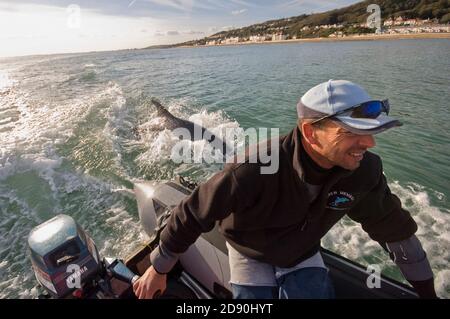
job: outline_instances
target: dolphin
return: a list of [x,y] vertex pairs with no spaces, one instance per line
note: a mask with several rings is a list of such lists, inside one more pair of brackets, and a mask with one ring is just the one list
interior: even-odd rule
[[187,129],[189,132],[191,141],[199,140],[204,139],[212,146],[216,149],[220,149],[222,153],[225,157],[228,145],[220,138],[212,133],[207,129],[202,126],[187,120],[179,118],[170,113],[157,99],[153,98],[152,97],[151,101],[156,107],[158,116],[164,118],[165,122],[164,127],[170,130],[173,130],[181,128]]
[[333,203],[331,204],[334,206],[338,206],[339,204],[349,202],[349,199],[345,197],[337,197]]

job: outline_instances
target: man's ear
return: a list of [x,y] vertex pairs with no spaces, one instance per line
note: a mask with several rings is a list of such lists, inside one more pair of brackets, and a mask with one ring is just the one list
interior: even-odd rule
[[313,145],[318,143],[316,136],[316,131],[312,124],[310,122],[306,121],[303,121],[299,123],[301,127],[300,127],[302,134],[304,138],[309,144]]

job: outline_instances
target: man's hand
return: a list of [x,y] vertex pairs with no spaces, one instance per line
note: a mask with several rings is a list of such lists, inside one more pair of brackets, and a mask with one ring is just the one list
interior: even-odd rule
[[164,292],[166,288],[167,274],[161,274],[157,273],[153,266],[150,266],[146,271],[133,285],[133,290],[136,296],[140,299],[153,299],[157,295]]

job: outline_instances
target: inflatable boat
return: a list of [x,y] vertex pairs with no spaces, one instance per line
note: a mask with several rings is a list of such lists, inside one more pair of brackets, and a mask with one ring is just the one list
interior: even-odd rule
[[[199,298],[231,298],[231,288],[229,283],[230,275],[227,252],[224,238],[218,231],[218,224],[211,232],[202,235],[181,257],[172,277],[185,285]],[[141,224],[146,233],[151,237],[150,243],[138,251],[126,261],[127,266],[138,274],[142,274],[150,265],[149,255],[152,249],[159,241],[159,232],[163,229],[170,210],[193,191],[195,185],[181,178],[166,182],[146,181],[135,183],[134,190],[136,196]],[[405,298],[418,298],[416,294],[411,287],[382,275],[379,288],[370,288],[366,281],[370,275],[366,268],[344,257],[323,248],[321,252],[325,263],[329,269],[335,288],[337,298],[386,298],[390,299]]]
[[[36,278],[45,291],[40,297],[45,298],[112,299],[136,298],[133,292],[132,283],[150,267],[150,253],[158,245],[159,237],[170,215],[171,209],[192,192],[196,185],[181,178],[171,181],[142,181],[134,184],[134,192],[137,202],[141,226],[150,237],[149,241],[124,261],[116,258],[101,258],[93,240],[89,236],[72,217],[61,214],[34,228],[27,239],[32,265]],[[200,236],[180,258],[176,265],[168,275],[167,290],[158,298],[173,299],[231,299],[230,272],[225,239],[218,231],[218,224],[213,230]],[[362,266],[326,249],[322,249],[321,253],[333,281],[337,298],[385,298],[390,299],[417,298],[416,293],[408,286],[382,275],[376,288],[367,284],[370,273]]]

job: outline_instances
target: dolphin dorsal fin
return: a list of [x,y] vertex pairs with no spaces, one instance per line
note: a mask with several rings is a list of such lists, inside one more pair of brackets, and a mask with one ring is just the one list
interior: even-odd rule
[[159,116],[168,116],[173,117],[173,116],[156,98],[152,98],[151,100],[152,104],[154,104],[157,110],[158,117]]

